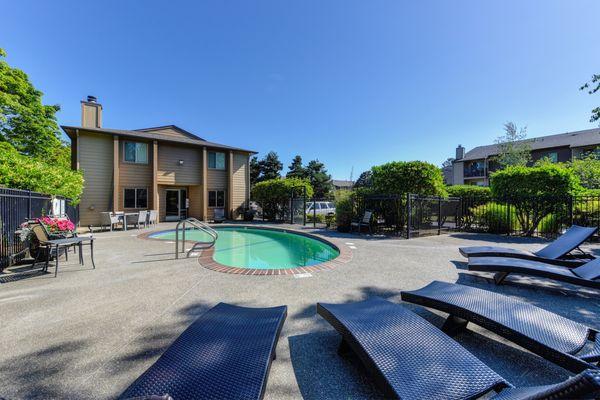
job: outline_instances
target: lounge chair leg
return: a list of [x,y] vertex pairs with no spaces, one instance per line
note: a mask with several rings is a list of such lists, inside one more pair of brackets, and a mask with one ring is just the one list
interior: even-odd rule
[[457,334],[461,331],[465,330],[468,324],[468,321],[453,315],[449,315],[442,327],[441,330],[449,336],[453,336]]
[[502,284],[504,280],[509,274],[508,272],[499,272],[494,275],[494,281],[496,285],[498,285]]
[[59,264],[59,246],[56,246],[56,250],[55,267],[55,277],[57,277],[58,268]]
[[96,268],[95,265],[93,253],[93,238],[90,242],[90,251],[91,261],[94,269]]
[[347,340],[342,339],[338,348],[338,355],[342,356],[346,356],[352,353],[352,349],[351,348],[346,341]]
[[273,351],[272,358],[272,360],[275,360],[276,358],[276,351]]

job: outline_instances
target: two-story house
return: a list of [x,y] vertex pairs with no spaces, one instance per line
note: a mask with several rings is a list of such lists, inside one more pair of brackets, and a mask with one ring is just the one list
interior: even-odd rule
[[216,211],[229,218],[238,218],[248,206],[250,193],[249,158],[253,151],[210,142],[174,125],[132,130],[108,129],[102,126],[102,107],[93,96],[88,96],[87,101],[81,101],[81,126],[61,126],[71,140],[72,169],[84,171],[84,189],[79,207],[80,225],[98,225],[101,221],[101,212],[112,211],[132,212],[152,209],[159,210],[159,221],[173,221],[191,216],[204,220],[213,220]]
[[[598,152],[600,148],[600,129],[590,129],[586,130],[533,138],[525,140],[531,149],[531,157],[532,163],[546,157],[554,162],[564,162],[587,155],[592,152]],[[453,163],[451,183],[455,185],[464,184],[488,186],[490,173],[496,170],[498,166],[494,159],[498,154],[498,144],[489,145],[476,147],[465,153],[465,148],[459,144],[456,150],[456,158]]]

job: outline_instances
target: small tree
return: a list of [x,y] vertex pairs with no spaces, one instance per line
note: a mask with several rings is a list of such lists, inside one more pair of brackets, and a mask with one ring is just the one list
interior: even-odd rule
[[564,213],[568,196],[576,193],[581,190],[579,179],[572,170],[563,165],[548,163],[543,163],[535,167],[513,166],[491,174],[491,189],[493,197],[499,202],[508,203],[515,208],[519,225],[525,235],[530,236],[534,233],[538,225],[543,218],[552,213]]
[[307,165],[305,169],[306,173],[306,177],[309,181],[313,187],[315,197],[320,199],[327,198],[329,195],[332,187],[331,180],[331,176],[328,174],[324,164],[317,160],[311,160]]
[[[594,94],[600,90],[600,74],[594,74],[589,82],[586,83],[580,87],[580,90],[587,90],[589,94]],[[590,122],[600,121],[600,107],[597,107],[592,110],[592,114],[590,118]]]
[[443,182],[443,178],[440,169],[434,165],[426,162],[418,161],[407,162],[399,161],[376,166],[372,168],[373,189],[375,193],[382,194],[405,195],[409,193],[424,195],[445,195],[446,191]]
[[283,165],[280,161],[276,152],[271,151],[259,162],[260,176],[258,177],[258,181],[262,181],[280,178],[280,173],[283,167]]
[[288,167],[289,170],[286,175],[287,178],[293,177],[300,178],[305,178],[306,176],[306,171],[302,163],[302,158],[300,155],[296,155],[289,166]]
[[496,142],[498,146],[498,155],[496,156],[496,160],[502,169],[511,166],[526,166],[531,160],[531,148],[528,142],[525,141],[526,137],[526,127],[519,129],[517,127],[513,122],[508,122],[504,124],[505,134],[497,139]]
[[298,187],[305,187],[307,196],[311,197],[313,193],[313,189],[308,180],[296,178],[276,178],[278,179],[267,180],[257,183],[252,190],[252,198],[258,202],[262,208],[265,218],[272,220],[279,220],[283,219],[289,209],[290,203],[289,201],[293,190],[297,190]]

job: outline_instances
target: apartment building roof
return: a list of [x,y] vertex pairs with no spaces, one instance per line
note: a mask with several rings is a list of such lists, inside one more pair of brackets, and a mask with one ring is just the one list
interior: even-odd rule
[[[252,153],[256,153],[255,151],[221,144],[208,141],[174,125],[169,125],[165,126],[130,130],[113,129],[62,125],[61,127],[71,139],[76,135],[76,130],[83,130],[103,134],[107,134],[123,136],[133,138],[140,138],[152,140],[157,140],[206,147],[228,150]],[[160,133],[166,129],[170,129],[179,132],[181,135],[176,135]]]
[[[583,130],[527,139],[521,142],[527,142],[530,146],[532,150],[537,150],[554,148],[567,146],[571,148],[582,147],[593,145],[600,145],[600,129]],[[467,152],[462,159],[455,161],[465,161],[483,159],[498,154],[498,144],[479,146]]]

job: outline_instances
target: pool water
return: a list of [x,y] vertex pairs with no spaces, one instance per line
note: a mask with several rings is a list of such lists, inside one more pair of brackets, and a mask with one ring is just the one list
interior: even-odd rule
[[[324,242],[307,236],[282,231],[241,227],[224,227],[216,229],[219,235],[215,245],[214,260],[219,263],[231,267],[261,269],[283,269],[316,265],[333,259],[339,256],[339,250]],[[196,230],[186,230],[186,240],[207,242],[211,240],[209,234]],[[166,231],[150,235],[151,238],[175,241],[175,231]]]

